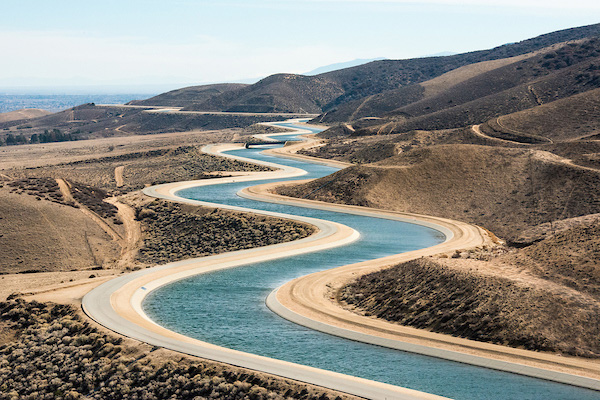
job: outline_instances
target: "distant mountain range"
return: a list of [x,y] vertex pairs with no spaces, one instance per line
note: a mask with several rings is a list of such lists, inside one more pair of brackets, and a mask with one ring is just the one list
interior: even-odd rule
[[[341,69],[310,75],[278,74],[267,77],[252,85],[224,86],[215,91],[215,85],[189,87],[166,93],[144,101],[144,105],[164,105],[184,107],[188,110],[219,111],[322,113],[318,121],[331,123],[352,121],[364,117],[377,117],[396,122],[401,119],[407,120],[406,129],[454,127],[458,124],[478,122],[503,112],[512,112],[537,105],[525,100],[534,95],[514,94],[510,91],[527,90],[535,80],[533,91],[544,91],[544,103],[551,100],[552,85],[568,85],[574,94],[595,87],[594,78],[581,78],[580,74],[593,74],[594,43],[572,44],[573,52],[565,42],[587,40],[600,35],[600,24],[558,31],[515,43],[511,43],[491,49],[447,56],[435,56],[402,60],[358,60],[326,67],[321,70],[358,63],[362,64]],[[489,98],[490,104],[505,104],[499,108],[485,106],[488,112],[480,110],[475,114],[467,103],[495,95],[496,99]],[[564,88],[554,99],[564,98],[570,90]],[[571,78],[568,71],[573,71]]]
[[[232,83],[192,86],[171,91],[147,99],[131,101],[130,105],[181,107],[185,111],[308,113],[320,115],[312,122],[323,123],[333,127],[327,134],[360,135],[393,134],[425,129],[427,131],[458,128],[478,124],[490,136],[509,135],[512,138],[525,143],[540,141],[536,126],[549,130],[550,134],[542,141],[560,140],[565,134],[571,138],[598,135],[596,122],[600,117],[596,111],[600,91],[600,24],[562,30],[487,50],[445,56],[431,56],[406,60],[357,60],[325,67],[322,70],[356,63],[367,62],[356,66],[320,73],[316,75],[274,74],[253,84]],[[107,108],[77,107],[76,112],[44,117],[27,124],[32,132],[20,128],[20,133],[32,133],[35,130],[60,124],[60,129],[75,129],[95,133],[101,128],[106,131],[139,133],[190,129],[217,129],[232,124],[240,127],[249,121],[193,115],[160,115],[160,113],[145,113],[138,109],[111,110]],[[91,126],[83,123],[91,118],[95,121]],[[81,114],[74,125],[72,115]],[[581,107],[590,108],[585,113],[580,112]],[[505,116],[501,125],[496,119]],[[4,130],[12,125],[1,125]]]

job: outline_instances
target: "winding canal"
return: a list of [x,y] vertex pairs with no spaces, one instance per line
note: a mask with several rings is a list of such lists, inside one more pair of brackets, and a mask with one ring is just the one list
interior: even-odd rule
[[[269,293],[282,284],[299,276],[322,270],[431,246],[443,241],[445,236],[430,228],[390,220],[249,200],[237,196],[237,192],[245,187],[260,184],[264,181],[254,181],[188,188],[178,191],[177,195],[190,199],[242,207],[318,218],[338,222],[360,231],[361,238],[352,244],[323,251],[208,273],[184,279],[159,288],[148,295],[143,304],[144,311],[155,322],[171,330],[210,343],[246,352],[306,365],[458,399],[600,399],[600,393],[594,391],[394,350],[351,341],[314,331],[284,320],[267,309],[265,299]],[[318,178],[333,173],[335,168],[291,159],[276,158],[262,153],[263,148],[232,150],[228,154],[257,160],[273,162],[306,170],[307,175],[292,179]],[[293,139],[295,135],[285,135],[284,140]]]

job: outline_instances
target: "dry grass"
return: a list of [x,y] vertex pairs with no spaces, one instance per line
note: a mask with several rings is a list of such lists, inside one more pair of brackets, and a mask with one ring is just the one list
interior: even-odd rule
[[37,200],[35,196],[13,193],[7,188],[0,188],[0,247],[2,255],[0,259],[0,272],[11,273],[33,270],[40,271],[69,271],[73,269],[86,269],[110,264],[118,255],[119,248],[103,230],[76,208],[44,200]]
[[386,270],[364,276],[343,289],[340,296],[345,305],[360,313],[372,315],[402,324],[477,340],[533,350],[557,352],[577,356],[600,357],[600,344],[597,339],[600,332],[600,235],[600,221],[596,218],[579,218],[566,221],[553,227],[546,226],[545,239],[523,249],[485,248],[467,251],[457,251],[451,258],[421,259],[399,265]]
[[595,89],[575,96],[539,106],[531,109],[503,116],[499,119],[500,127],[497,123],[493,127],[500,135],[505,131],[513,131],[522,132],[531,136],[538,136],[558,141],[577,139],[595,135],[600,133],[600,89]]
[[[65,179],[74,182],[85,182],[89,185],[113,192],[124,193],[151,185],[168,182],[202,179],[209,177],[205,174],[217,171],[261,171],[269,168],[206,154],[200,151],[201,146],[178,146],[116,155],[55,165],[24,169],[13,169],[4,171],[5,175],[18,178],[33,177],[47,177]],[[122,185],[118,185],[114,171],[121,166],[123,180]]]
[[38,109],[22,109],[18,110],[4,113],[0,113],[0,123],[15,121],[24,120],[35,118],[51,114],[49,111]]
[[220,131],[209,131],[203,132],[195,131],[163,134],[95,139],[72,142],[52,143],[30,145],[8,146],[0,147],[0,164],[1,172],[6,174],[6,170],[29,168],[68,163],[115,156],[164,148],[170,148],[182,146],[199,145],[231,141],[234,134],[241,131],[228,129]]
[[299,151],[299,154],[303,154],[316,157],[336,160],[359,164],[365,164],[377,162],[410,150],[442,143],[446,142],[454,135],[453,131],[444,130],[446,131],[413,131],[401,134],[366,136],[340,136],[329,139],[324,145],[306,150]]
[[420,84],[425,88],[424,97],[431,97],[437,95],[454,86],[484,73],[531,57],[537,54],[536,52],[513,57],[481,62],[468,65],[455,69],[440,76],[424,82]]
[[[501,257],[501,261],[521,268],[525,268],[535,274],[545,279],[587,294],[600,300],[600,267],[599,263],[600,257],[600,215],[589,218],[579,219],[579,224],[571,228],[563,229],[553,235],[554,227],[546,226],[549,232],[546,238],[513,254]],[[557,224],[559,230],[561,224]]]

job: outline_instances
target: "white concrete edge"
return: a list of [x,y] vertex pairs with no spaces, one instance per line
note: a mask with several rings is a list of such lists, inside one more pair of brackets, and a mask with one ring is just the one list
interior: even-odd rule
[[[577,375],[540,368],[458,352],[404,342],[397,340],[384,338],[330,325],[319,321],[310,319],[291,310],[281,304],[278,300],[276,295],[280,288],[277,288],[270,293],[265,302],[269,309],[283,318],[297,324],[322,332],[356,341],[404,351],[492,369],[546,380],[594,390],[600,391],[600,380]],[[318,204],[311,204],[299,202],[290,199],[283,202],[292,205],[297,206],[378,218],[389,219],[424,226],[438,231],[446,236],[445,242],[451,240],[455,234],[449,229],[435,223],[414,218],[392,215],[387,216],[365,210],[355,209],[341,209],[334,204],[330,206]],[[245,191],[241,191],[237,194],[242,197],[258,201],[280,203],[284,201],[269,199]],[[277,156],[294,159],[294,155],[278,155]],[[265,125],[272,125],[277,123],[265,123]]]
[[[455,359],[456,355],[462,354],[424,346],[420,346],[364,334],[320,323],[299,315],[284,307],[276,300],[275,296],[277,289],[269,295],[266,301],[270,309],[290,321],[295,322],[304,319],[304,323],[299,323],[313,329],[338,336],[345,337],[349,339],[396,349],[475,365],[500,370],[526,375],[568,384],[600,390],[600,381],[574,375],[566,374],[515,364],[523,371],[529,369],[538,370],[531,373],[517,372],[513,366],[512,370],[507,370],[487,363],[497,361],[481,357],[472,356],[480,359],[481,363],[468,362],[463,359]],[[272,171],[244,176],[210,179],[211,180],[180,182],[176,187],[169,189],[168,196],[160,194],[155,190],[161,187],[168,186],[173,184],[159,185],[144,189],[144,193],[151,196],[188,203],[213,207],[225,208],[237,211],[258,213],[278,217],[298,220],[302,218],[306,222],[316,225],[316,220],[308,218],[255,210],[238,207],[191,200],[176,196],[175,192],[186,188],[224,183],[281,178],[283,173],[286,177],[305,175],[306,171],[300,169],[263,161],[253,160],[221,153],[223,151],[239,148],[239,146],[231,146],[227,148],[222,148],[218,151],[212,151],[213,145],[202,148],[207,153],[267,166],[280,169],[278,171]],[[157,280],[138,288],[131,299],[132,306],[141,317],[159,327],[164,328],[157,324],[144,313],[142,307],[143,300],[150,292],[170,283],[192,276],[217,270],[251,264],[259,261],[253,261],[249,258],[240,263],[223,264],[219,267],[213,267],[208,269],[187,271],[183,273],[174,274],[168,277]],[[358,392],[344,390],[348,386],[335,387],[330,384],[319,383],[315,380],[308,380],[300,378],[296,371],[290,376],[260,368],[255,368],[246,364],[240,364],[228,361],[223,358],[208,355],[206,352],[194,353],[184,350],[178,350],[176,345],[170,346],[161,346],[210,359],[274,374],[302,381],[361,396]],[[340,211],[331,207],[308,206],[304,204],[300,206],[311,208],[324,209],[336,212],[345,212],[350,214],[365,215],[381,218],[397,220],[429,227],[438,231],[445,235],[447,240],[451,239],[453,234],[450,230],[434,223],[404,217],[375,215],[367,211],[349,210]],[[397,397],[397,393],[393,398],[440,398],[436,396],[392,385],[387,385],[394,389],[402,389],[408,397]],[[271,359],[216,346],[205,343],[211,347],[216,347],[226,353],[230,352],[239,353],[272,361],[279,361]],[[181,262],[167,264],[156,269],[173,268],[183,263],[191,263],[198,260],[194,259]],[[307,250],[294,252],[298,254],[311,251],[317,251],[322,250],[315,246],[314,250]],[[254,198],[250,195],[237,193],[243,197],[252,198],[256,200],[265,201],[264,199]],[[240,251],[245,252],[259,251],[265,248],[260,248]],[[86,309],[89,308],[89,302],[84,302],[83,306],[87,313],[91,316]],[[322,326],[317,328],[306,324],[311,322]],[[293,243],[299,243],[295,241],[271,246],[282,246]],[[274,258],[291,256],[293,252],[288,253]],[[286,135],[290,133],[282,133],[278,134],[271,134],[268,136]],[[356,236],[347,242],[358,239],[358,232],[355,231]],[[560,374],[559,379],[553,379],[554,374]],[[380,383],[366,380],[365,384]],[[299,367],[312,368],[296,364],[289,364]],[[231,255],[233,253],[226,253],[215,257]],[[149,343],[149,340],[131,336]],[[365,395],[369,398],[380,398],[375,396]],[[277,173],[278,177],[272,177],[273,172]],[[304,129],[302,133],[313,133]],[[153,269],[142,271],[150,273]],[[339,374],[344,378],[350,376]],[[296,158],[291,154],[288,158]],[[384,398],[390,397],[389,392]],[[501,363],[512,364],[500,361],[496,362]],[[336,247],[334,245],[322,247]],[[389,345],[381,344],[389,342]],[[591,380],[593,385],[589,386]]]
[[[143,189],[144,193],[150,196],[191,204],[223,208],[238,211],[255,213],[305,222],[317,226],[319,232],[301,240],[195,259],[180,261],[132,273],[112,280],[101,285],[87,294],[82,301],[84,312],[98,323],[126,336],[184,353],[272,374],[316,385],[363,397],[375,399],[444,399],[439,396],[378,382],[242,352],[195,340],[193,345],[162,335],[137,325],[118,315],[113,308],[110,301],[112,293],[139,278],[157,271],[192,264],[196,262],[229,257],[236,254],[248,255],[243,261],[222,263],[205,268],[194,269],[173,274],[138,286],[130,300],[131,306],[140,317],[159,328],[166,329],[154,321],[143,311],[142,304],[144,300],[152,291],[171,283],[191,276],[227,268],[232,268],[257,262],[311,252],[345,245],[358,239],[360,235],[355,229],[350,236],[343,240],[286,251],[285,247],[294,246],[302,242],[316,241],[337,231],[339,224],[312,218],[224,205],[186,199],[176,195],[176,192],[185,188],[233,182],[269,179],[265,174],[273,174],[273,171],[246,176],[221,178],[159,185]],[[265,165],[281,168],[276,178],[281,178],[281,174],[300,175],[307,172],[296,168],[281,166],[275,163],[261,162]],[[260,256],[252,257],[252,253],[262,252],[267,248],[278,248],[282,248],[281,252],[268,256]],[[159,189],[167,189],[167,194],[160,193]],[[251,162],[257,161],[231,156]],[[206,151],[211,152],[211,147],[207,146]]]
[[[267,373],[298,381],[316,385],[366,398],[377,399],[436,400],[442,397],[419,392],[408,389],[310,367],[242,352],[214,345],[196,340],[181,340],[176,337],[157,334],[150,330],[145,329],[115,313],[103,313],[103,309],[110,307],[110,299],[102,295],[94,296],[96,292],[90,292],[92,296],[84,298],[83,308],[87,315],[91,315],[99,323],[123,335],[154,345],[198,357]],[[156,328],[165,329],[157,324]],[[109,287],[108,291],[117,290]]]
[[[300,240],[261,247],[219,254],[217,255],[185,260],[163,265],[160,269],[171,269],[196,263],[201,261],[210,265],[174,273],[139,286],[136,290],[130,302],[133,308],[140,316],[156,325],[161,326],[150,318],[143,309],[143,301],[153,291],[171,283],[194,276],[221,270],[239,267],[277,259],[290,257],[311,252],[315,252],[347,245],[359,239],[360,235],[356,230],[347,238],[333,242],[314,245],[307,247],[285,250],[291,245],[314,242],[333,234],[338,228],[322,230],[316,234]],[[216,261],[223,258],[227,258],[236,255],[244,255],[245,257],[232,261],[227,261],[210,264],[210,261]],[[281,249],[277,252],[267,255],[259,254],[266,249]]]
[[241,190],[237,193],[240,197],[263,202],[268,202],[280,204],[287,204],[299,207],[317,209],[321,210],[369,217],[383,219],[392,220],[427,227],[439,232],[440,233],[445,236],[445,240],[437,245],[442,244],[450,240],[454,237],[454,232],[448,228],[432,222],[404,216],[372,212],[368,210],[351,209],[338,207],[334,204],[330,205],[320,204],[314,204],[301,202],[297,202],[293,199],[282,199],[280,200],[268,198],[264,198],[246,191]]
[[308,318],[289,309],[280,303],[277,298],[279,287],[270,293],[265,302],[269,309],[283,318],[291,322],[328,334],[356,341],[393,349],[456,362],[517,374],[594,390],[600,390],[600,380],[528,366],[510,362],[427,346],[409,343],[398,340],[375,336],[339,327]]

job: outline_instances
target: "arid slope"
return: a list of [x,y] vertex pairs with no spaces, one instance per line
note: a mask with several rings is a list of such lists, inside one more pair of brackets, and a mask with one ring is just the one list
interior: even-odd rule
[[279,188],[280,194],[341,203],[360,205],[445,217],[476,223],[507,239],[516,239],[521,231],[544,222],[600,212],[600,194],[596,189],[600,184],[600,173],[584,169],[562,162],[559,157],[543,151],[469,145],[444,145],[409,151],[373,164],[359,165],[342,170],[324,178],[298,186]]
[[495,253],[487,250],[456,252],[453,259],[438,258],[417,260],[364,276],[343,289],[340,297],[343,303],[358,312],[415,327],[477,340],[533,350],[596,358],[600,356],[600,346],[597,339],[600,334],[600,267],[597,262],[600,257],[600,222],[596,221],[583,223],[549,236],[540,242],[521,250],[498,249]]

